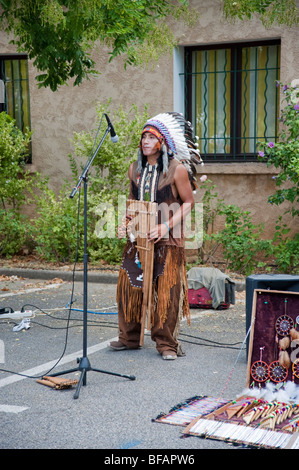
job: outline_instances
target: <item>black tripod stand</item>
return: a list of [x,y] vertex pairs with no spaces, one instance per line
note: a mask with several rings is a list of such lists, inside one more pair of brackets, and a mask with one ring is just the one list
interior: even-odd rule
[[88,172],[94,159],[107,135],[110,131],[110,123],[108,126],[103,137],[96,150],[87,163],[85,168],[76,186],[69,197],[73,198],[81,185],[82,181],[84,182],[84,251],[83,260],[84,266],[83,289],[83,354],[82,358],[78,358],[77,361],[79,363],[78,367],[52,374],[53,377],[68,374],[73,372],[80,371],[81,373],[80,377],[74,397],[74,400],[78,398],[80,391],[81,385],[86,385],[86,378],[88,370],[116,376],[127,378],[134,381],[136,377],[132,375],[126,375],[109,371],[92,368],[89,360],[87,356],[87,303],[88,265],[87,242],[87,190]]

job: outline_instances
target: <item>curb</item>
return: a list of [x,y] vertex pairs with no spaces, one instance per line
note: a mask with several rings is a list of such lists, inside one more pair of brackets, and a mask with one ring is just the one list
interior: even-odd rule
[[[73,271],[46,270],[40,270],[21,268],[0,268],[0,275],[14,276],[13,275],[27,278],[32,279],[36,279],[51,280],[54,278],[58,278],[64,281],[73,281]],[[88,281],[91,282],[103,283],[112,284],[117,284],[118,277],[118,273],[99,273],[91,271],[88,274]],[[84,273],[83,271],[75,271],[74,281],[83,281]]]
[[[51,280],[54,278],[58,278],[64,281],[73,281],[73,271],[47,270],[41,269],[39,270],[23,268],[0,268],[0,275],[5,275],[10,276],[14,275],[31,279],[36,279]],[[97,272],[93,271],[88,271],[88,282],[112,284],[117,284],[118,280],[118,273]],[[245,290],[245,281],[235,281],[235,289],[237,292],[241,292]],[[83,271],[76,271],[75,274],[74,280],[81,282],[83,281],[84,273]]]

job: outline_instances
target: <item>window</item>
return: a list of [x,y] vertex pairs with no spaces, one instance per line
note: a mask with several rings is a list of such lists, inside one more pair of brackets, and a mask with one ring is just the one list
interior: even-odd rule
[[[28,72],[28,63],[26,55],[14,55],[10,56],[6,55],[0,55],[0,112],[4,111],[14,119],[19,129],[23,132],[31,128],[30,119],[29,85]],[[31,163],[31,149],[28,150],[30,155],[28,163]]]
[[206,161],[253,161],[257,160],[256,149],[257,140],[277,140],[279,101],[279,90],[275,82],[279,80],[280,60],[280,42],[275,40],[261,43],[253,43],[225,45],[199,48],[195,47],[185,48],[185,106],[187,118],[193,123],[195,133],[199,138],[199,146],[201,153]]

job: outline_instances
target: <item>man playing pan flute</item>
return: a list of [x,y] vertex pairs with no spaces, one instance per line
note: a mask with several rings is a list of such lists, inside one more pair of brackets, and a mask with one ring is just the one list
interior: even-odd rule
[[[202,163],[190,123],[186,121],[180,113],[162,113],[147,121],[142,131],[137,160],[129,167],[130,190],[129,201],[151,201],[157,204],[157,220],[147,231],[147,241],[153,245],[153,268],[149,278],[153,301],[149,312],[151,337],[163,359],[174,359],[183,354],[178,339],[180,322],[183,317],[190,319],[183,233],[184,219],[190,212],[194,204],[193,191],[196,187],[195,180],[196,164]],[[139,348],[142,344],[140,338],[142,333],[143,273],[135,237],[130,232],[128,238],[120,269],[117,290],[119,329],[119,340],[110,343],[110,347],[116,351]],[[128,228],[135,220],[130,220]]]

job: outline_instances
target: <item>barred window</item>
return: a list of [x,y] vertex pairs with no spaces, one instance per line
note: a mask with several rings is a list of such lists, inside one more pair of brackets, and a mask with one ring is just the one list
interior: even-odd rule
[[[30,100],[29,89],[28,66],[27,56],[23,55],[0,55],[0,112],[4,111],[14,119],[19,129],[23,132],[31,128],[30,117]],[[31,149],[29,149],[30,155],[28,163],[31,163]]]
[[257,159],[256,147],[257,141],[269,140],[276,141],[278,128],[279,96],[279,89],[276,84],[279,79],[280,63],[280,46],[279,41],[269,41],[260,43],[237,44],[206,47],[191,47],[185,49],[185,106],[187,117],[193,124],[195,132],[199,139],[200,150],[206,161],[253,161]]

